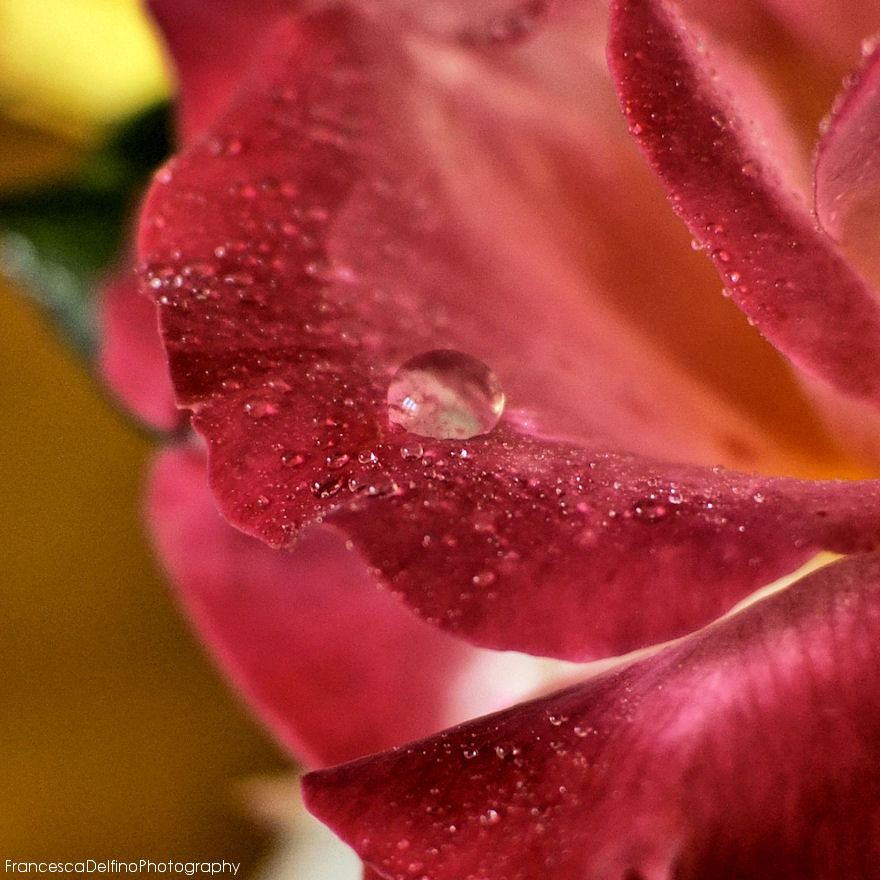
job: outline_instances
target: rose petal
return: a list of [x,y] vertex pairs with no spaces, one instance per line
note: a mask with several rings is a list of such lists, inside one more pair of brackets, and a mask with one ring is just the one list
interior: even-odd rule
[[827,232],[862,251],[867,266],[877,272],[878,262],[876,255],[877,215],[880,204],[880,49],[875,49],[866,56],[861,72],[854,77],[838,100],[837,106],[818,147],[815,171],[815,195],[818,218]]
[[841,561],[801,580],[795,585],[646,658],[614,669],[567,691],[472,722],[400,749],[305,777],[303,789],[308,807],[385,876],[398,880],[420,875],[437,880],[522,880],[544,876],[564,880],[633,877],[717,878],[766,877],[787,878],[874,877],[880,854],[880,673],[880,559],[877,555]]
[[[537,245],[493,254],[484,233],[461,229],[458,193],[443,190],[455,183],[430,172],[440,157],[427,152],[426,133],[410,127],[435,125],[430,118],[454,90],[443,65],[468,60],[419,45],[413,59],[365,22],[347,21],[289,27],[277,35],[273,50],[276,70],[266,62],[236,109],[207,142],[194,147],[162,173],[149,199],[141,230],[141,250],[164,311],[165,336],[181,401],[196,409],[217,392],[268,393],[262,381],[268,370],[281,374],[296,348],[296,383],[313,360],[339,371],[361,360],[380,375],[421,350],[452,346],[485,358],[502,377],[509,398],[539,414],[544,434],[606,434],[628,446],[713,461],[739,453],[754,457],[753,427],[740,423],[597,304],[588,312],[580,306],[581,284]],[[503,233],[527,234],[506,219],[518,202],[510,202],[491,218]],[[397,105],[424,98],[415,118]],[[415,77],[425,82],[425,96],[406,91]],[[495,181],[485,199],[508,198]]]
[[311,767],[337,762],[412,739],[474,714],[478,706],[500,707],[533,692],[546,679],[559,681],[561,670],[535,667],[528,657],[499,663],[494,653],[473,648],[419,621],[375,585],[360,559],[345,547],[344,539],[329,529],[315,529],[303,538],[293,553],[279,553],[229,527],[218,514],[206,483],[204,455],[196,449],[166,449],[156,462],[150,488],[148,511],[157,547],[189,615],[227,673],[282,742]]
[[664,182],[674,206],[697,239],[705,246],[739,306],[775,346],[807,373],[825,381],[845,395],[880,404],[880,374],[876,362],[880,344],[880,308],[873,293],[823,234],[817,231],[807,210],[782,185],[771,153],[720,83],[715,83],[710,60],[685,27],[664,5],[646,0],[626,0],[612,5],[609,59],[629,125],[651,165]]
[[[663,465],[642,458],[610,455],[590,436],[600,432],[622,446],[695,452],[681,428],[705,439],[692,420],[698,415],[660,362],[645,360],[621,330],[609,337],[605,314],[579,308],[571,288],[548,261],[545,278],[520,272],[522,248],[499,263],[483,238],[474,254],[430,169],[431,153],[409,156],[405,126],[424,117],[404,111],[392,126],[384,114],[412,97],[397,90],[425,72],[369,23],[336,13],[286,23],[276,36],[293,57],[263,64],[263,77],[210,140],[194,147],[161,176],[149,199],[140,239],[150,286],[155,285],[179,400],[195,410],[194,425],[208,440],[212,484],[230,522],[276,546],[289,545],[298,529],[321,518],[344,528],[391,588],[430,620],[482,644],[576,659],[622,650],[688,632],[822,547],[844,551],[873,548],[878,529],[877,487],[773,481]],[[447,346],[482,356],[498,371],[514,411],[490,435],[461,442],[415,437],[390,424],[384,398],[391,372],[411,354]],[[211,145],[244,135],[259,139],[237,156],[223,155]],[[561,433],[590,437],[584,448],[543,438]]]
[[104,284],[101,293],[99,319],[101,326],[99,362],[101,374],[110,388],[131,411],[150,426],[166,433],[184,425],[186,417],[177,407],[169,375],[167,358],[158,333],[156,307],[152,298],[141,293],[138,277],[130,270]]
[[[673,466],[650,466],[640,458],[598,454],[588,459],[582,449],[549,446],[501,431],[495,437],[472,441],[464,459],[458,447],[436,447],[420,460],[405,461],[399,443],[374,446],[379,466],[358,463],[330,472],[330,480],[367,486],[362,493],[340,488],[323,519],[343,528],[396,592],[432,622],[486,645],[576,659],[613,654],[683,633],[712,619],[759,586],[793,568],[821,546],[844,553],[874,548],[880,533],[880,489],[876,484],[808,483]],[[248,495],[245,503],[271,521],[271,507],[284,505],[284,498]],[[311,508],[320,502],[306,486],[291,482],[288,489]],[[394,472],[401,484],[388,484],[380,462],[401,460]],[[229,468],[245,453],[240,448],[227,459]]]

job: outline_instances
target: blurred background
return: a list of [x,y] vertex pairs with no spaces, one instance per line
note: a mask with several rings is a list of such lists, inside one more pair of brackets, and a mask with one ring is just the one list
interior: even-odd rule
[[91,374],[88,295],[97,272],[114,251],[139,180],[162,152],[166,101],[172,90],[154,35],[133,0],[0,0],[0,399],[0,521],[2,528],[0,583],[0,746],[0,854],[13,860],[120,859],[242,861],[242,872],[253,876],[268,854],[273,829],[257,820],[248,780],[282,773],[286,762],[218,677],[183,621],[144,538],[138,499],[153,441],[106,398]]

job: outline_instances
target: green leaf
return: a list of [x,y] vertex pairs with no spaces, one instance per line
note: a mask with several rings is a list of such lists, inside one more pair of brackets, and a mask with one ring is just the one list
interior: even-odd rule
[[131,214],[152,170],[169,154],[170,106],[162,103],[123,123],[101,147],[90,153],[74,174],[23,193],[0,197],[0,264],[3,274],[43,308],[72,347],[91,361],[97,346],[93,295],[101,276],[121,253]]

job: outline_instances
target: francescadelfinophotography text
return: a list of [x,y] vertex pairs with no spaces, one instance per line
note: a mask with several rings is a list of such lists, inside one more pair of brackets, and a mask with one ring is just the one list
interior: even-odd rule
[[7,873],[23,874],[70,873],[78,874],[111,873],[137,874],[141,873],[180,874],[191,876],[198,874],[238,874],[240,863],[225,861],[182,861],[168,860],[156,861],[145,859],[131,861],[86,859],[75,861],[27,861],[21,862],[5,859],[5,869]]

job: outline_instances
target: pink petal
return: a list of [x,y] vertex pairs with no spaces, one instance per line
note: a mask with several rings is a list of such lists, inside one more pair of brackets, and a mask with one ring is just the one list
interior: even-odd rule
[[[534,231],[521,228],[516,220],[522,197],[493,180],[480,180],[486,200],[448,190],[462,182],[428,170],[458,144],[444,143],[438,156],[412,126],[431,122],[402,112],[399,102],[445,103],[454,95],[467,108],[469,94],[441,80],[443,58],[398,57],[392,37],[363,22],[344,21],[322,25],[290,25],[275,37],[275,69],[266,61],[232,113],[206,142],[194,146],[162,173],[150,196],[141,230],[141,252],[149,264],[147,274],[163,306],[165,337],[181,402],[196,409],[221,391],[239,407],[253,394],[279,394],[263,381],[267,371],[300,385],[310,359],[343,373],[346,364],[371,371],[383,397],[388,373],[410,355],[434,348],[459,348],[486,359],[503,379],[508,396],[545,434],[606,435],[630,447],[717,462],[738,449],[744,459],[758,456],[749,429],[622,326],[598,302],[588,311],[582,307],[582,279],[572,278]],[[462,229],[459,204],[499,204],[476,229]],[[332,76],[324,55],[345,52]],[[497,130],[503,130],[508,107],[495,108]],[[406,91],[417,76],[426,95]],[[477,74],[472,99],[485,102]]]
[[[239,689],[286,747],[313,767],[349,759],[423,735],[461,717],[453,694],[463,674],[483,654],[417,620],[378,588],[357,556],[345,548],[344,539],[329,529],[310,531],[291,554],[279,553],[229,527],[218,514],[206,484],[203,454],[195,449],[166,450],[156,462],[149,494],[150,523],[160,555],[196,628]],[[498,682],[481,688],[497,706],[509,695],[510,683]]]
[[[644,458],[608,454],[609,446],[698,456],[726,439],[700,430],[701,418],[713,433],[722,430],[662,362],[645,356],[599,307],[583,309],[569,279],[549,260],[533,263],[527,242],[497,254],[492,237],[463,230],[445,181],[428,172],[440,160],[408,127],[431,122],[410,108],[398,117],[387,116],[414,98],[404,86],[427,73],[371,23],[335,13],[284,24],[276,38],[293,56],[264,60],[261,75],[212,137],[193,147],[158,177],[140,231],[148,285],[155,287],[179,400],[195,412],[193,424],[208,440],[212,485],[230,522],[275,546],[289,546],[300,528],[320,519],[343,528],[388,585],[429,620],[484,645],[580,659],[623,650],[684,633],[711,619],[754,588],[795,567],[819,547],[848,551],[876,546],[879,508],[876,485],[801,484],[662,465]],[[459,349],[483,358],[498,372],[510,402],[508,417],[489,435],[462,442],[414,437],[389,423],[384,394],[394,369],[413,354],[438,347]],[[216,145],[247,138],[249,145],[231,157]],[[561,434],[585,437],[582,447],[548,438]]]
[[880,374],[876,362],[880,344],[880,310],[874,294],[815,225],[807,210],[782,184],[771,153],[721,82],[715,81],[710,60],[685,27],[663,4],[646,0],[622,0],[612,5],[609,59],[630,128],[649,161],[666,186],[674,206],[699,242],[708,250],[738,305],[778,349],[807,373],[825,381],[844,394],[880,405]]
[[865,251],[868,263],[876,270],[878,265],[876,256],[877,213],[880,208],[880,49],[874,49],[866,58],[862,69],[840,97],[835,111],[820,142],[816,158],[815,181],[816,210],[823,227],[828,233],[844,241],[855,238]]
[[137,276],[130,270],[105,283],[102,290],[99,318],[101,326],[99,362],[102,376],[113,392],[137,417],[158,430],[169,432],[181,427],[186,416],[177,408],[168,370],[168,361],[158,333],[156,307],[153,300],[141,292]]
[[423,876],[436,880],[504,880],[614,878],[799,878],[877,878],[880,850],[880,562],[876,555],[842,561],[743,611],[646,658],[616,668],[575,688],[466,724],[412,745],[305,777],[304,792],[309,809],[326,822],[371,865],[392,880]]

